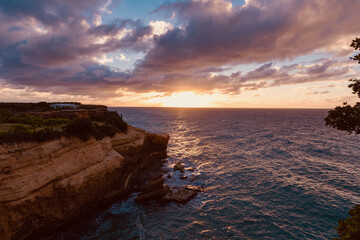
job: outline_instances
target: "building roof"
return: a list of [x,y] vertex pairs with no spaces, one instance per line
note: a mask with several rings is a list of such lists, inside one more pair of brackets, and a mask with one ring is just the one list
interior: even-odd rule
[[65,106],[63,107],[68,106],[79,106],[75,104],[69,104],[57,103],[53,103],[55,104],[50,104],[50,106]]

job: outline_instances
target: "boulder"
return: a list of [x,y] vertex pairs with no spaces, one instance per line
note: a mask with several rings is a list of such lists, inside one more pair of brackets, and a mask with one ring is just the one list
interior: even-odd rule
[[204,189],[198,186],[187,185],[189,186],[185,187],[185,189],[190,190],[192,190],[198,192],[203,192],[204,190]]
[[197,195],[197,191],[183,188],[176,191],[172,191],[163,196],[161,200],[164,202],[174,202],[181,203],[185,204]]
[[[183,187],[179,189],[171,189],[168,185],[164,184],[165,180],[162,176],[160,176],[150,180],[144,189],[137,197],[135,200],[136,203],[140,204],[155,200],[156,201],[166,202],[170,202],[185,203],[192,199],[198,192],[202,192],[204,190],[200,187],[190,185]],[[183,175],[182,177],[187,177]]]
[[187,179],[187,176],[186,175],[182,175],[179,177],[182,181],[183,180]]
[[193,175],[192,175],[189,177],[189,181],[193,182],[194,181],[199,178],[197,177],[199,176]]
[[165,179],[161,176],[160,176],[150,180],[144,189],[137,197],[135,200],[136,203],[142,203],[153,200],[159,200],[168,193],[172,191],[171,190],[167,185],[164,185]]
[[184,173],[184,167],[181,162],[177,162],[174,167],[174,170],[177,171],[182,171],[180,172]]
[[143,191],[144,192],[150,192],[154,190],[162,188],[164,184],[165,180],[162,176],[157,176],[159,177],[156,177],[150,180],[149,182]]
[[136,203],[144,203],[153,200],[161,200],[166,194],[171,193],[171,190],[169,186],[165,185],[160,188],[156,189],[155,189],[149,192],[143,192],[139,194],[135,200]]

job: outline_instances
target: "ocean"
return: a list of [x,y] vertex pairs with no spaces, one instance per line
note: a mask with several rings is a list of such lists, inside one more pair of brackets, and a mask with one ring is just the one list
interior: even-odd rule
[[[200,193],[185,205],[173,203],[167,204],[152,203],[144,206],[137,205],[134,201],[136,193],[73,224],[64,227],[43,239],[80,239],[84,240],[107,239],[330,239],[336,235],[337,219],[347,217],[347,211],[355,204],[360,202],[360,160],[359,137],[325,126],[324,120],[328,110],[292,109],[202,109],[180,108],[110,108],[119,112],[129,124],[150,131],[170,134],[168,157],[163,168],[173,176],[166,181],[169,186],[181,186],[189,184],[204,187],[205,192]],[[195,172],[186,172],[188,179],[180,180],[172,168],[179,160],[187,167],[195,167]]]

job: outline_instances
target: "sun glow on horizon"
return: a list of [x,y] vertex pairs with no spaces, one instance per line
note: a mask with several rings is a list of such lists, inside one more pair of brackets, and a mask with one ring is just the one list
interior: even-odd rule
[[212,102],[214,101],[213,96],[212,96],[208,94],[197,94],[191,91],[186,91],[188,92],[178,92],[173,94],[169,96],[162,97],[152,101],[160,103],[164,107],[188,107],[192,108],[201,107],[209,107],[213,106]]

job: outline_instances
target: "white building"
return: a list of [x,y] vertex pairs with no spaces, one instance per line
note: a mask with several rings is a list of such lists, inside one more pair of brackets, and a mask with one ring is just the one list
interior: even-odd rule
[[50,108],[51,107],[58,110],[63,109],[78,109],[79,107],[79,105],[73,104],[56,103],[55,103],[54,104],[50,104]]

